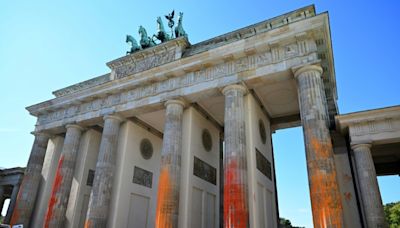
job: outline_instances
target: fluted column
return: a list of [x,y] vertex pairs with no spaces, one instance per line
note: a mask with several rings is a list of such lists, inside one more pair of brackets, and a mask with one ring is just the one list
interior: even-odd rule
[[83,128],[76,124],[66,125],[66,134],[62,150],[58,164],[55,177],[49,202],[47,211],[46,213],[44,227],[52,227],[56,228],[64,226],[65,216],[68,201],[72,183],[73,175],[75,167],[76,159],[79,147],[79,144]]
[[321,76],[322,72],[322,68],[318,66],[310,65],[298,69],[295,73],[295,77],[297,81],[301,120],[302,124],[306,149],[306,154],[308,174],[314,226],[316,228],[322,228],[343,227],[343,212],[334,160],[332,144],[329,132],[325,92]]
[[5,224],[9,224],[10,222],[11,217],[15,207],[17,197],[20,187],[20,183],[19,183],[15,185],[14,184],[10,200],[10,202],[4,222]]
[[352,149],[354,152],[357,173],[358,175],[358,181],[361,193],[362,202],[364,209],[365,216],[367,223],[367,228],[381,228],[388,227],[388,224],[386,223],[382,201],[380,192],[377,180],[376,173],[370,149],[372,144],[352,144]]
[[156,228],[178,228],[179,197],[181,164],[182,144],[182,120],[184,104],[181,100],[170,100],[165,103],[166,109],[166,113],[163,142],[161,156],[161,166],[158,190],[158,194],[156,214]]
[[41,173],[48,143],[49,137],[47,134],[39,133],[34,133],[35,137],[28,162],[16,201],[12,217],[11,218],[10,225],[19,224],[23,224],[24,227],[28,227],[34,207],[41,178]]
[[5,201],[4,192],[4,186],[0,185],[0,214],[1,212],[1,211],[4,205],[4,199]]
[[85,228],[93,227],[98,228],[106,227],[107,223],[107,219],[109,216],[109,211],[111,195],[116,163],[116,158],[118,139],[119,131],[122,118],[116,115],[108,115],[104,117],[104,124],[98,158],[96,165],[95,176],[91,193],[85,224]]
[[225,149],[223,157],[224,179],[224,227],[230,228],[245,227],[249,227],[248,194],[247,162],[246,153],[245,120],[244,97],[246,92],[246,88],[240,85],[231,85],[224,88],[222,92],[225,96],[224,139],[225,137]]

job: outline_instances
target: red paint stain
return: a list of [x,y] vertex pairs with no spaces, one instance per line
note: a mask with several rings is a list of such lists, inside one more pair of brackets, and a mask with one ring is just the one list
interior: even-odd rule
[[351,200],[352,196],[353,195],[349,192],[345,192],[344,195],[346,200],[349,201]]
[[160,173],[160,177],[158,191],[157,205],[156,214],[155,228],[171,228],[173,224],[173,221],[171,221],[171,216],[170,218],[171,212],[175,209],[171,203],[170,203],[173,199],[170,180],[169,173],[167,168],[162,168],[161,172]]
[[318,139],[309,133],[310,137],[311,155],[308,159],[310,187],[313,215],[314,227],[333,227],[338,228],[343,226],[342,219],[342,205],[340,199],[340,195],[337,183],[336,172],[333,161],[333,155],[332,146],[330,141],[323,141]]
[[244,188],[245,184],[239,178],[238,173],[238,166],[236,161],[232,161],[227,165],[224,176],[224,219],[224,227],[233,228],[246,228],[248,223],[248,214],[247,201]]
[[59,161],[56,174],[54,183],[53,184],[51,196],[48,206],[48,209],[45,218],[45,223],[44,227],[47,228],[49,227],[49,224],[53,216],[53,209],[58,200],[56,194],[58,191],[61,185],[63,178],[61,171],[62,166],[64,158],[64,155],[62,155]]

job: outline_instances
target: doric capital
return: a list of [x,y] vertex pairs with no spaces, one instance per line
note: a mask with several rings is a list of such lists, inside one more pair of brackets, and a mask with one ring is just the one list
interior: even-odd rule
[[44,132],[38,131],[33,131],[30,133],[36,137],[50,138],[52,136],[49,134]]
[[180,105],[184,108],[186,106],[186,102],[181,99],[174,99],[166,101],[164,105],[165,105],[165,107],[169,106],[171,104],[175,104]]
[[65,126],[67,130],[70,128],[74,128],[80,131],[83,131],[85,129],[77,124],[68,124]]
[[371,146],[372,146],[370,142],[364,142],[362,143],[351,143],[351,147],[353,151],[356,150],[361,149],[365,149],[370,150]]
[[104,122],[105,121],[108,119],[112,119],[117,121],[120,122],[125,121],[123,120],[125,119],[120,116],[116,114],[107,114],[109,115],[105,115],[103,118]]
[[318,72],[319,75],[321,75],[323,71],[323,70],[320,66],[316,65],[307,65],[302,67],[298,69],[295,69],[294,72],[294,77],[296,78],[303,73],[311,71],[311,72],[315,71],[313,72]]
[[247,92],[247,88],[245,86],[236,84],[232,84],[234,85],[229,85],[225,87],[222,90],[222,92],[225,96],[229,91],[236,90],[241,91],[243,94],[244,96]]

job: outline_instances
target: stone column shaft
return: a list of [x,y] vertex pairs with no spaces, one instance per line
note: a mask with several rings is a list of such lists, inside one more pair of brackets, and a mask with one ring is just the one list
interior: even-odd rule
[[107,219],[109,216],[109,211],[111,195],[116,163],[116,158],[118,138],[120,126],[122,119],[115,115],[108,115],[104,117],[104,126],[100,146],[98,158],[96,165],[95,176],[91,193],[85,224],[85,228],[94,227],[99,228],[106,227],[107,223]]
[[163,143],[161,155],[161,166],[158,193],[156,215],[156,228],[178,228],[179,200],[180,177],[182,146],[182,120],[184,104],[182,101],[176,100],[171,100],[166,102],[166,114],[164,132]]
[[4,186],[0,185],[0,214],[1,212],[1,211],[4,205],[4,199],[5,201],[4,194]]
[[321,76],[322,67],[309,65],[301,68],[294,73],[297,80],[300,111],[306,149],[307,166],[313,216],[314,228],[330,227],[343,227],[343,212],[333,154],[333,149],[328,126],[328,120],[325,93]]
[[19,183],[13,186],[12,194],[10,200],[10,202],[4,222],[5,224],[9,224],[11,219],[12,214],[14,210],[17,199],[18,193],[20,188],[20,184]]
[[0,214],[2,209],[3,211],[4,201],[4,186],[2,185],[0,185]]
[[224,93],[225,97],[224,138],[225,138],[225,149],[223,157],[224,179],[224,227],[234,228],[241,227],[249,227],[248,185],[246,149],[245,122],[244,97],[246,91],[245,87],[238,85],[231,85],[224,88],[222,92]]
[[67,130],[61,154],[58,164],[50,198],[45,218],[44,225],[45,228],[51,227],[56,228],[64,226],[66,209],[67,207],[75,167],[76,159],[79,147],[80,140],[83,128],[77,125],[73,124],[66,126]]
[[381,196],[377,180],[376,173],[370,149],[371,145],[369,144],[353,144],[352,148],[354,152],[356,166],[358,177],[358,181],[361,193],[362,202],[364,209],[365,216],[367,223],[367,227],[380,227],[384,228],[389,226],[386,222]]
[[49,136],[45,134],[39,133],[35,133],[35,137],[28,162],[16,201],[15,207],[11,218],[10,225],[19,224],[23,224],[24,227],[28,227],[31,217],[35,203],[39,186],[41,179],[41,173],[46,152]]

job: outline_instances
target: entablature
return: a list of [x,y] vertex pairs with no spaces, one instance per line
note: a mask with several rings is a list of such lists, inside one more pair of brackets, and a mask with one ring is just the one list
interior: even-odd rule
[[344,134],[348,134],[353,144],[361,143],[382,144],[397,142],[400,142],[400,106],[391,107],[354,113],[336,116],[336,125],[339,130]]
[[[281,71],[288,71],[292,68],[307,64],[320,64],[327,72],[328,83],[334,84],[333,65],[329,40],[322,43],[326,52],[325,57],[321,58],[318,39],[329,36],[329,25],[327,19],[327,14],[322,14],[297,21],[275,29],[269,30],[259,34],[191,55],[185,55],[185,49],[190,46],[186,39],[175,39],[156,49],[145,50],[137,55],[126,56],[108,63],[112,71],[107,82],[60,96],[56,98],[27,108],[32,115],[38,116],[37,130],[42,130],[57,127],[70,121],[81,121],[85,119],[96,118],[106,112],[121,112],[145,105],[153,105],[171,97],[184,96],[242,81],[257,77],[261,77]],[[163,60],[163,50],[170,50],[173,55]],[[148,59],[162,59],[154,65]],[[331,93],[328,97],[336,103],[335,95]],[[143,62],[142,68],[138,69],[138,60]],[[329,89],[337,86],[324,86]]]

